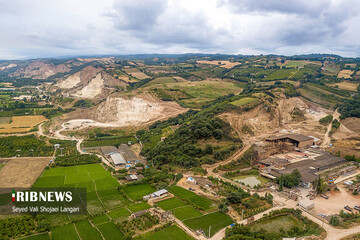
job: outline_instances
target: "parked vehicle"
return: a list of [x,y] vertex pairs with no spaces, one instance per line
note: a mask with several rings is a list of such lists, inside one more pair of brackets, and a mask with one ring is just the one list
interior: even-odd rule
[[352,212],[352,209],[347,205],[343,208],[345,209]]
[[329,199],[329,197],[327,195],[323,194],[320,195],[320,196],[325,199]]

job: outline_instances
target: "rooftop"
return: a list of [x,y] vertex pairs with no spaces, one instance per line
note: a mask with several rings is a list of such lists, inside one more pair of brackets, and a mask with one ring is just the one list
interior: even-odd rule
[[115,165],[122,164],[126,164],[126,162],[122,155],[119,153],[114,153],[110,155],[110,156],[113,161]]
[[101,146],[101,150],[103,154],[104,155],[108,155],[114,153],[119,153],[118,149],[116,147],[112,146],[103,146],[102,148]]
[[314,138],[307,136],[299,134],[284,134],[286,135],[275,136],[266,138],[267,141],[273,141],[282,139],[287,138],[300,142],[311,140],[315,139]]

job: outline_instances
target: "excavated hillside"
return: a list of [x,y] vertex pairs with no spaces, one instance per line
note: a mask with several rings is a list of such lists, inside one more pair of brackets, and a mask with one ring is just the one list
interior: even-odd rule
[[59,73],[65,73],[70,71],[71,69],[67,66],[64,64],[55,65],[52,63],[47,62],[44,60],[37,60],[31,62],[24,67],[20,68],[10,75],[12,77],[21,77],[25,78],[42,79],[46,79]]
[[163,120],[177,115],[188,110],[173,102],[162,101],[149,94],[145,93],[129,98],[115,94],[108,97],[100,105],[87,109],[79,109],[66,115],[66,120],[79,119],[91,119],[101,123],[106,123],[115,126],[138,126],[151,123],[158,120]]
[[53,91],[59,88],[64,96],[80,98],[86,98],[90,99],[99,98],[104,98],[110,94],[114,87],[126,87],[127,83],[113,77],[109,74],[105,72],[103,68],[89,66],[84,68],[80,71],[66,78],[61,80],[53,86]]
[[227,121],[237,130],[239,134],[247,137],[257,139],[268,136],[275,133],[285,133],[289,132],[300,133],[319,137],[323,137],[324,133],[324,127],[319,124],[319,119],[327,115],[330,111],[322,108],[318,106],[295,97],[296,98],[283,98],[279,99],[272,105],[271,109],[263,107],[265,105],[260,105],[253,109],[247,112],[240,113],[233,112],[221,114],[222,118]]

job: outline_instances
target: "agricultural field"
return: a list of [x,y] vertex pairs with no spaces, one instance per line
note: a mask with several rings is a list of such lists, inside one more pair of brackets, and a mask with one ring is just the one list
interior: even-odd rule
[[230,69],[234,67],[234,66],[241,65],[241,63],[239,62],[222,61],[210,60],[212,61],[208,60],[200,60],[196,62],[199,64],[205,64],[212,65],[216,65],[220,67],[227,68],[225,69]]
[[185,206],[172,209],[171,210],[176,218],[182,221],[188,219],[200,216],[203,214],[198,210],[189,205]]
[[156,93],[154,94],[167,94],[162,96],[164,98],[169,98],[169,100],[177,100],[178,103],[184,107],[195,108],[199,108],[203,105],[221,96],[227,95],[231,93],[238,93],[242,91],[244,84],[235,81],[221,80],[208,80],[191,82],[187,81],[175,82],[176,81],[172,78],[174,82],[166,83],[168,78],[160,78],[165,80],[161,83],[149,82],[150,86],[144,86],[144,89],[151,91]]
[[0,123],[0,133],[15,133],[26,132],[30,131],[33,127],[47,120],[44,116],[40,115],[36,115],[32,116],[15,116],[11,117],[11,122],[9,123]]
[[136,239],[141,240],[160,240],[158,239],[165,240],[192,240],[193,238],[185,233],[184,231],[175,225],[173,225],[171,226],[166,228],[159,231],[155,232],[148,233],[143,235]]
[[49,157],[41,158],[43,157],[35,158],[16,158],[12,159],[6,163],[3,167],[0,172],[0,188],[27,188],[31,187],[47,165],[48,165],[51,158]]
[[48,156],[52,156],[54,149],[53,145],[48,144],[44,141],[39,139],[34,135],[27,135],[23,136],[16,136],[0,137],[0,157],[33,157]]
[[198,195],[190,191],[178,186],[173,186],[169,191],[173,194],[179,198],[192,205],[200,209],[207,210],[211,208],[212,206],[212,201],[204,197]]
[[123,189],[125,193],[129,196],[129,198],[135,201],[143,200],[142,199],[144,195],[146,195],[150,194],[156,191],[156,189],[149,184],[142,184],[138,185],[129,185],[124,187]]
[[56,228],[51,231],[51,239],[54,240],[66,240],[70,239],[75,240],[80,240],[80,239],[77,234],[75,228],[73,224],[70,224],[62,226]]
[[186,204],[186,203],[177,198],[172,198],[168,199],[158,202],[157,203],[158,206],[165,210],[170,210],[179,207],[185,206]]
[[20,238],[17,240],[50,240],[50,237],[48,233],[42,233],[40,234],[35,235],[24,237],[25,238]]
[[82,143],[82,147],[91,147],[110,146],[115,146],[117,147],[121,145],[122,144],[126,144],[130,141],[134,143],[137,141],[135,137],[131,136],[111,136],[107,137],[102,137],[95,140],[87,140]]
[[[209,237],[211,237],[212,236],[218,231],[223,228],[232,224],[233,220],[227,215],[218,211],[218,212],[211,213],[209,214],[194,218],[189,219],[184,221],[184,225],[185,224],[189,227],[194,230],[203,230],[205,234]],[[209,227],[211,226],[210,236],[209,235]]]
[[177,83],[177,82],[174,78],[170,77],[158,77],[160,78],[156,78],[148,83],[144,85],[144,87],[148,87],[149,86],[163,84],[165,85],[169,83]]
[[123,69],[127,74],[131,75],[131,76],[141,80],[143,79],[150,78],[149,76],[139,70],[140,69],[134,68],[125,68]]
[[298,71],[300,70],[296,69],[281,69],[273,72],[264,79],[265,81],[280,80],[284,80],[289,79]]
[[123,239],[124,235],[117,226],[117,225],[112,222],[108,222],[103,224],[97,226],[97,227],[100,231],[106,240],[116,240]]
[[353,77],[350,76],[355,72],[352,70],[348,70],[344,69],[340,71],[337,76],[339,78],[349,79]]
[[12,120],[12,118],[10,117],[0,117],[0,124],[10,124]]
[[88,220],[86,220],[79,222],[75,223],[76,228],[81,238],[81,239],[92,240],[102,240],[102,239],[101,235],[97,229],[92,226]]
[[251,230],[254,231],[259,231],[263,229],[268,232],[276,233],[280,233],[280,231],[281,227],[284,231],[288,231],[293,227],[297,227],[302,228],[303,226],[300,221],[299,221],[294,217],[290,215],[288,216],[282,216],[276,217],[272,219],[264,221],[260,221],[255,224],[251,226]]
[[357,91],[357,89],[359,85],[359,83],[351,82],[347,81],[343,81],[339,83],[333,83],[328,85],[335,88],[337,88],[350,91]]
[[32,187],[83,187],[87,188],[87,209],[91,215],[98,214],[107,210],[111,210],[126,205],[130,201],[122,196],[117,189],[120,186],[116,179],[111,176],[110,172],[106,171],[100,164],[90,164],[88,165],[83,165],[67,167],[58,167],[45,170],[39,179],[35,183]]
[[128,205],[127,208],[128,209],[132,212],[137,212],[145,210],[150,208],[151,206],[146,202],[139,202],[141,203],[137,203],[132,205]]
[[[127,208],[123,207],[112,211],[108,213],[108,217],[109,215],[112,219],[125,218],[131,215],[131,213]],[[108,220],[108,219],[107,215],[101,215],[104,216],[100,219],[97,219],[91,222],[107,222]]]

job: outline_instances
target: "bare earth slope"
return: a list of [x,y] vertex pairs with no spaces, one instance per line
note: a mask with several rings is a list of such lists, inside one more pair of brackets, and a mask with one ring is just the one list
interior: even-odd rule
[[54,85],[53,90],[60,89],[64,96],[70,96],[78,98],[87,98],[91,99],[96,98],[104,98],[111,93],[111,89],[115,86],[120,87],[126,87],[127,83],[113,77],[109,74],[105,72],[103,68],[89,66],[76,73],[66,78],[61,80],[56,84]]
[[58,73],[65,73],[70,71],[71,69],[69,68],[64,64],[55,65],[51,63],[49,63],[43,60],[35,60],[37,61],[33,61],[26,66],[22,68],[19,69],[10,76],[15,77],[22,77],[27,78],[42,79],[46,79]]
[[136,126],[148,124],[158,120],[163,120],[177,115],[186,111],[187,109],[183,108],[175,102],[170,102],[162,101],[146,93],[130,98],[122,97],[114,95],[110,96],[103,102],[97,106],[89,109],[80,109],[66,115],[66,120],[75,119],[91,119],[101,123],[105,123],[114,126]]

